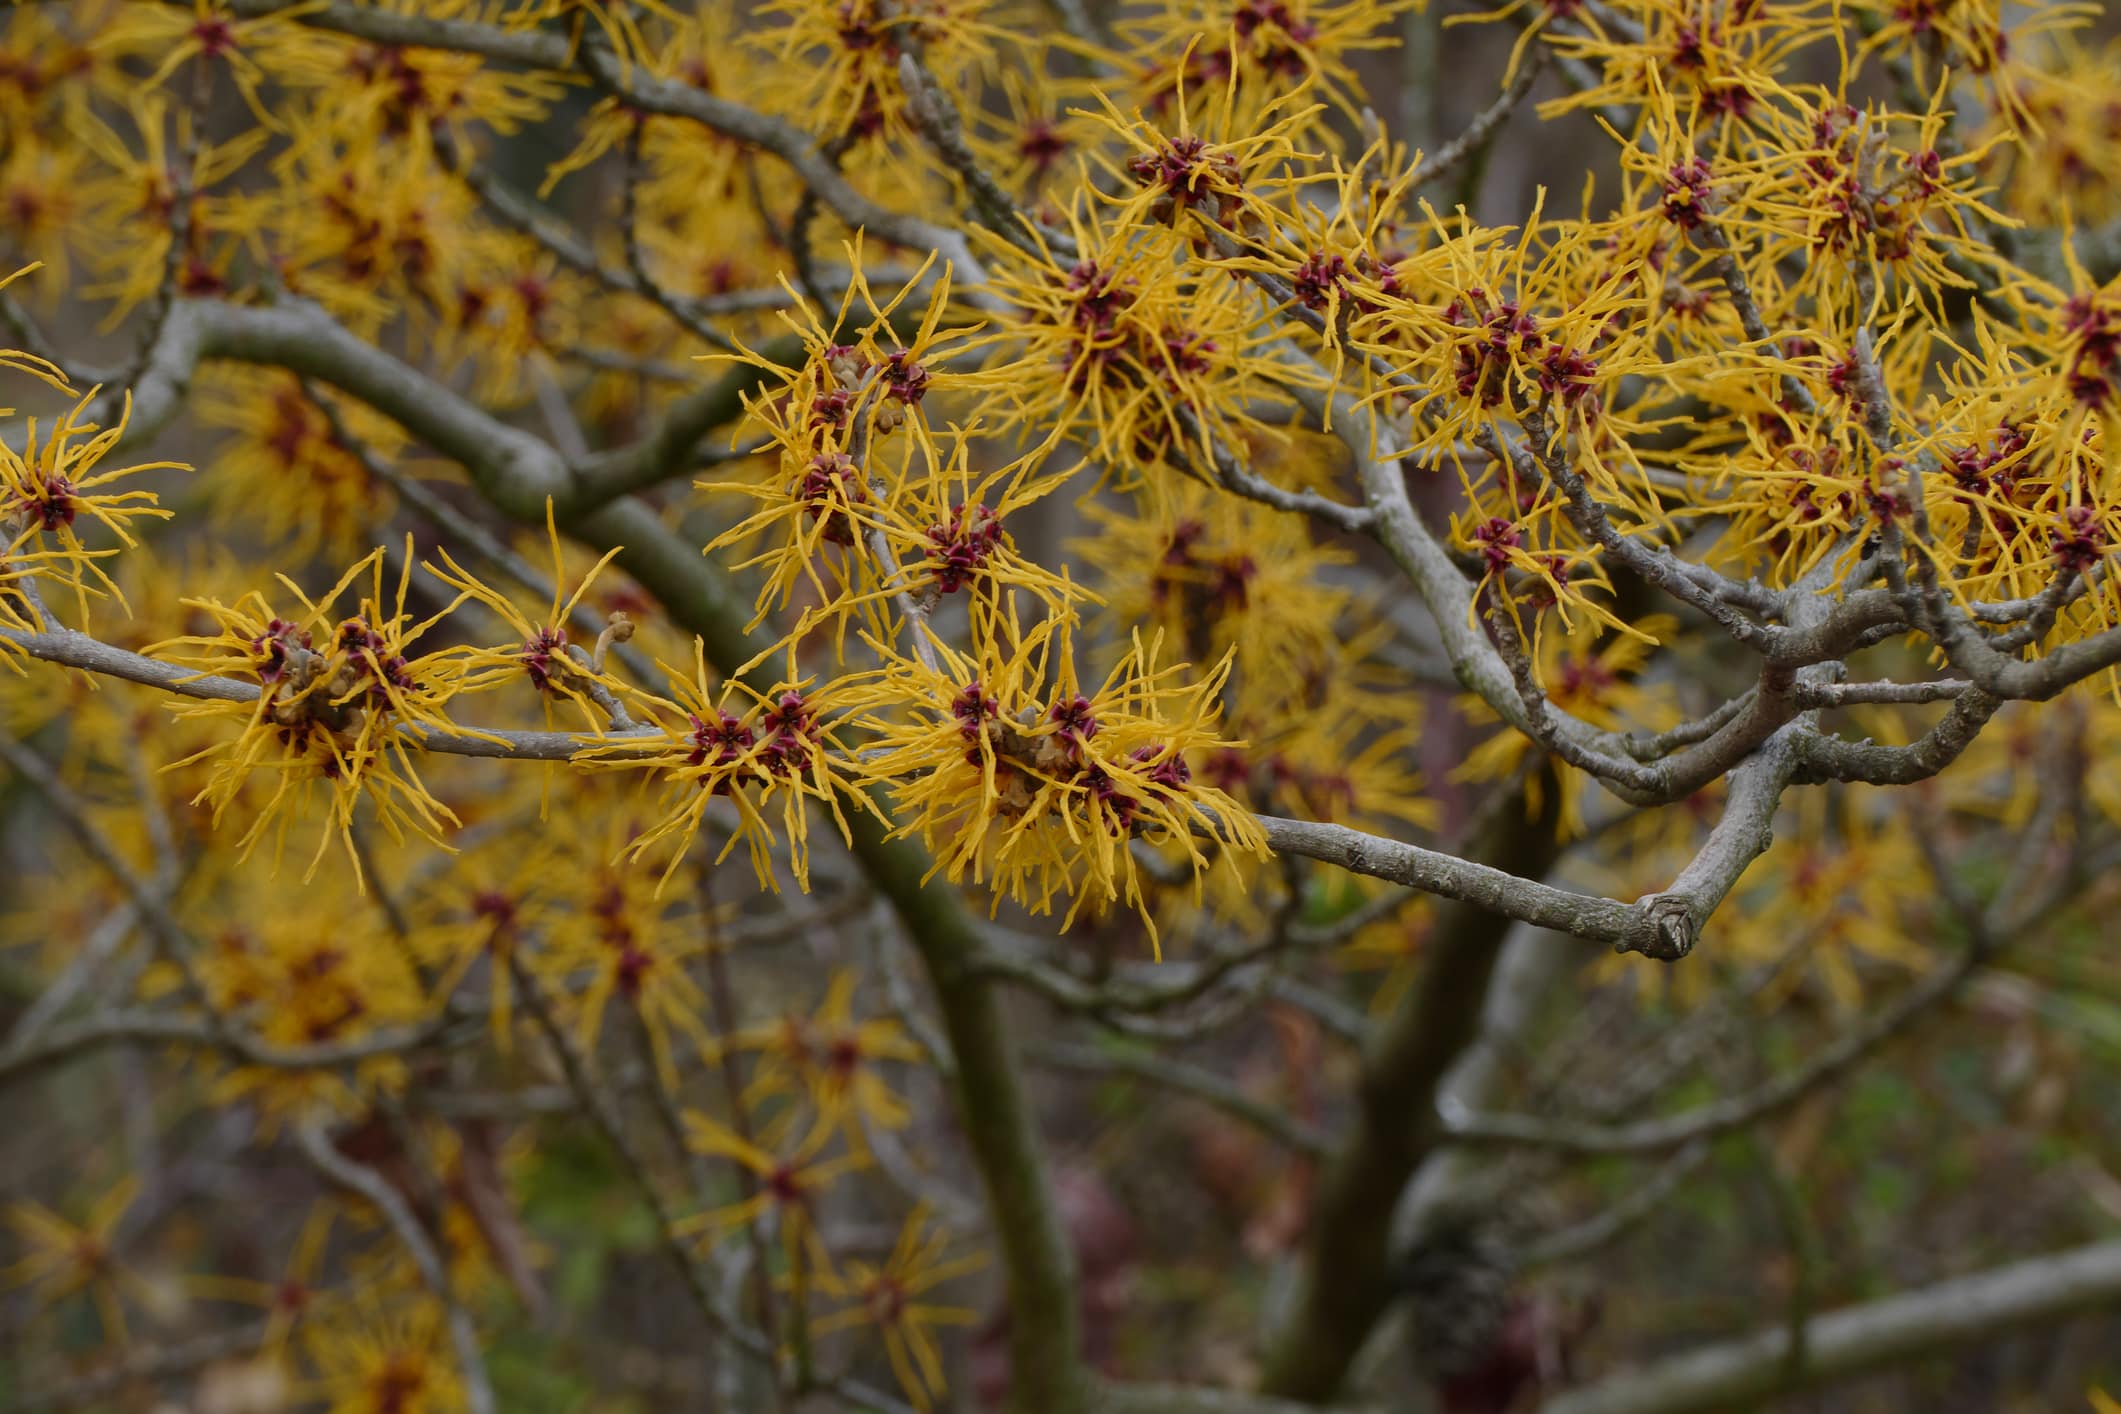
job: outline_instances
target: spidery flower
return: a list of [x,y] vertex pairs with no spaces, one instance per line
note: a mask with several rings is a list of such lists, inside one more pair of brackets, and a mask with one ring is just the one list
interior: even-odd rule
[[408,944],[431,972],[430,996],[435,1004],[455,994],[461,982],[482,962],[487,964],[484,979],[491,1033],[497,1050],[506,1055],[513,1047],[515,999],[513,959],[527,953],[535,970],[544,962],[545,944],[562,936],[573,915],[559,906],[558,897],[574,860],[541,840],[526,848],[515,835],[504,835],[502,845],[473,849],[458,857],[440,881],[424,894]]
[[121,441],[132,404],[126,394],[117,426],[103,428],[83,418],[100,390],[92,389],[59,417],[41,443],[36,419],[27,419],[20,452],[0,441],[0,510],[11,533],[5,554],[11,562],[35,566],[38,574],[73,589],[84,621],[91,593],[108,593],[123,602],[122,592],[98,562],[118,553],[117,548],[93,548],[81,533],[98,524],[126,548],[135,545],[129,523],[142,518],[167,518],[173,513],[158,506],[152,490],[113,490],[117,482],[146,471],[190,468],[179,462],[157,462],[99,470],[99,461]]
[[1303,377],[1270,352],[1285,336],[1256,296],[1219,270],[1188,261],[1187,237],[1163,228],[1131,227],[1079,208],[1068,215],[1069,242],[1063,255],[1034,230],[1035,256],[995,239],[990,285],[1012,309],[976,346],[990,353],[979,411],[1001,430],[1039,428],[1047,448],[1068,437],[1080,440],[1120,489],[1164,479],[1157,472],[1165,460],[1213,466],[1213,449],[1277,435],[1255,412],[1286,381]]
[[939,1227],[931,1227],[931,1214],[924,1205],[909,1214],[889,1255],[878,1265],[851,1258],[820,1287],[829,1297],[854,1304],[819,1319],[811,1329],[820,1336],[841,1329],[871,1327],[876,1331],[904,1394],[920,1411],[929,1411],[946,1390],[936,1328],[969,1325],[977,1318],[971,1309],[937,1305],[925,1298],[931,1290],[984,1266],[984,1257],[976,1253],[950,1255],[951,1236]]
[[1069,549],[1102,575],[1108,609],[1098,622],[1115,630],[1136,625],[1156,631],[1193,662],[1213,662],[1232,652],[1244,678],[1298,683],[1334,650],[1351,595],[1328,580],[1351,560],[1344,550],[1315,544],[1301,517],[1183,482],[1155,504],[1122,508],[1087,502],[1083,509],[1096,533],[1072,543]]
[[[322,916],[332,922],[266,907],[252,920],[234,921],[210,936],[195,966],[217,1014],[269,1048],[290,1051],[337,1046],[357,1047],[365,1040],[410,1028],[428,1013],[428,1002],[404,955],[389,940],[375,910],[338,879],[309,886]],[[381,1049],[341,1068],[233,1064],[215,1078],[212,1093],[218,1104],[256,1104],[266,1128],[357,1115],[380,1097],[401,1092],[408,1074],[403,1056]]]
[[548,606],[540,616],[526,615],[513,601],[459,565],[446,549],[438,551],[443,566],[426,565],[431,574],[462,596],[461,602],[477,602],[493,612],[514,635],[511,643],[461,650],[456,685],[459,694],[491,691],[512,683],[528,685],[538,695],[545,729],[552,730],[554,705],[565,701],[580,716],[585,734],[598,735],[609,725],[607,712],[591,694],[596,691],[612,702],[612,690],[625,687],[604,673],[600,658],[612,642],[631,638],[631,621],[621,614],[594,643],[596,657],[569,641],[575,613],[605,567],[624,550],[621,546],[608,550],[567,593],[565,565],[551,498],[546,499],[547,542],[551,556],[553,586]]
[[233,433],[219,448],[207,489],[217,513],[242,520],[269,541],[286,543],[293,557],[343,560],[359,552],[397,508],[395,491],[373,475],[349,437],[387,464],[395,461],[405,444],[401,428],[360,403],[333,398],[328,411],[295,374],[244,368],[239,374],[204,380],[191,405],[201,423]]
[[775,22],[746,35],[748,44],[769,56],[775,71],[792,79],[767,96],[773,108],[828,138],[877,139],[893,147],[918,147],[918,134],[898,75],[901,54],[916,52],[948,94],[962,90],[972,73],[994,67],[997,43],[1014,40],[1010,30],[987,20],[992,0],[924,0],[918,5],[898,5],[885,0],[771,0],[758,11]]
[[450,1414],[465,1407],[462,1381],[449,1348],[448,1315],[440,1302],[415,1286],[392,1284],[388,1288],[371,1287],[344,1305],[335,1303],[326,1314],[304,1325],[302,1345],[316,1371],[315,1388],[330,1414]]
[[189,60],[215,76],[225,74],[234,83],[257,123],[273,133],[281,129],[259,90],[306,49],[322,42],[298,20],[303,13],[322,8],[322,0],[309,0],[247,18],[219,0],[195,0],[189,13],[175,5],[128,6],[124,15],[100,31],[97,47],[150,59],[157,67],[145,78],[143,88],[157,89]]
[[0,1270],[0,1289],[28,1286],[39,1305],[50,1307],[85,1291],[93,1304],[107,1340],[124,1344],[127,1328],[120,1294],[153,1295],[150,1285],[118,1263],[114,1243],[117,1228],[139,1193],[138,1177],[127,1177],[97,1199],[79,1225],[40,1204],[26,1199],[9,1204],[3,1214],[24,1255]]
[[[705,923],[685,899],[666,899],[655,875],[634,865],[625,852],[639,832],[625,814],[612,814],[590,829],[578,830],[560,869],[554,871],[548,906],[560,915],[549,944],[528,955],[527,962],[555,993],[566,997],[577,1042],[593,1055],[616,1007],[619,1025],[637,1025],[646,1035],[660,1081],[671,1090],[678,1086],[681,1043],[690,1057],[711,1058],[721,1053],[703,1019],[708,1013],[707,998],[692,974],[708,945]],[[586,973],[587,986],[571,985]]]
[[[444,710],[458,689],[457,668],[447,658],[410,656],[419,639],[461,601],[418,623],[404,613],[411,568],[410,544],[393,594],[385,594],[381,548],[357,563],[322,597],[313,601],[283,575],[279,582],[300,606],[287,617],[256,591],[230,605],[211,599],[184,601],[217,625],[216,633],[185,635],[154,646],[155,655],[211,675],[257,685],[256,699],[180,701],[173,708],[181,716],[233,725],[237,733],[171,766],[208,762],[212,769],[198,800],[213,805],[216,824],[256,771],[278,778],[238,843],[245,855],[276,824],[276,859],[291,818],[308,812],[315,796],[323,795],[325,822],[305,876],[313,874],[334,834],[344,839],[356,880],[361,868],[351,837],[353,814],[361,799],[372,801],[381,825],[394,841],[411,832],[439,844],[457,817],[424,787],[413,759],[423,732],[460,732]],[[340,600],[366,576],[368,583],[351,614],[340,612]]]
[[757,1052],[760,1060],[743,1104],[754,1111],[772,1096],[801,1096],[823,1125],[846,1126],[852,1143],[867,1123],[887,1129],[900,1129],[912,1118],[903,1100],[891,1090],[878,1068],[887,1063],[912,1063],[921,1059],[922,1051],[896,1021],[886,1018],[854,1019],[855,973],[836,970],[814,1014],[791,1014],[773,1023],[740,1031],[727,1040],[733,1049]]
[[[1120,51],[1135,57],[1133,83],[1137,103],[1152,114],[1192,101],[1207,107],[1221,91],[1235,126],[1257,128],[1279,98],[1310,89],[1350,122],[1361,121],[1362,86],[1351,63],[1361,53],[1398,46],[1392,26],[1397,16],[1420,7],[1424,0],[1185,0],[1160,0],[1155,4],[1114,21]],[[1334,141],[1334,129],[1321,111],[1312,119],[1307,136]]]
[[1232,233],[1278,214],[1260,189],[1265,180],[1299,158],[1295,140],[1321,105],[1304,103],[1301,90],[1271,100],[1251,123],[1235,122],[1234,74],[1212,97],[1199,122],[1184,103],[1154,122],[1138,111],[1126,117],[1101,90],[1096,93],[1100,110],[1091,116],[1125,147],[1122,156],[1106,163],[1121,192],[1115,199],[1113,219],[1118,226],[1171,225],[1195,216],[1208,225]]
[[676,1225],[680,1234],[702,1234],[710,1247],[737,1228],[771,1217],[777,1224],[790,1265],[807,1263],[807,1275],[831,1279],[834,1265],[818,1228],[815,1199],[839,1177],[867,1166],[866,1158],[856,1151],[827,1152],[836,1129],[823,1124],[813,1125],[777,1152],[745,1139],[725,1124],[699,1111],[687,1111],[683,1117],[688,1146],[697,1153],[730,1161],[749,1175],[751,1192],[737,1201],[689,1216]]
[[1065,928],[1084,909],[1119,902],[1142,910],[1154,942],[1133,842],[1171,847],[1197,879],[1210,862],[1201,838],[1241,853],[1265,854],[1259,828],[1225,792],[1194,778],[1187,757],[1229,745],[1214,731],[1215,701],[1230,667],[1228,658],[1203,677],[1187,683],[1183,667],[1157,667],[1158,640],[1140,638],[1093,694],[1080,690],[1068,621],[1046,618],[1024,631],[1012,608],[966,655],[939,644],[933,666],[883,649],[885,666],[851,697],[875,746],[862,754],[863,768],[892,795],[902,834],[918,834],[936,858],[935,870],[955,881],[967,875],[1040,914],[1066,899]]
[[[806,587],[817,601],[794,631],[797,636],[817,621],[834,623],[837,642],[851,618],[862,616],[875,628],[877,607],[906,586],[876,554],[879,536],[910,553],[938,519],[934,487],[965,479],[963,436],[940,440],[930,424],[929,399],[953,393],[967,381],[947,365],[977,326],[944,328],[951,287],[947,266],[928,289],[918,324],[903,344],[894,332],[894,319],[920,287],[935,260],[932,256],[893,298],[879,304],[862,273],[860,243],[847,248],[853,277],[830,323],[805,301],[780,317],[803,344],[804,359],[792,369],[748,349],[727,358],[766,372],[765,387],[745,399],[746,415],[738,435],[761,431],[777,455],[764,482],[700,482],[703,490],[736,492],[751,497],[758,506],[706,546],[708,551],[754,541],[762,546],[737,568],[764,568],[752,628]],[[1000,549],[999,521],[959,526],[961,538],[944,529],[943,557],[955,556],[960,585]],[[1021,477],[1009,492],[1022,498]]]
[[[80,186],[82,244],[95,279],[81,287],[82,296],[113,301],[102,326],[114,330],[129,312],[158,297],[173,267],[177,295],[217,298],[230,292],[230,271],[239,247],[258,238],[264,207],[217,191],[266,147],[272,135],[266,128],[252,128],[219,142],[193,137],[195,120],[189,109],[179,107],[172,117],[169,101],[157,92],[129,88],[124,103],[136,138],[128,139],[88,109],[74,123],[75,138],[94,164],[94,174]],[[179,200],[188,192],[183,248],[176,251]],[[166,6],[129,7],[134,14],[174,13]],[[177,163],[187,153],[191,160],[180,184]]]

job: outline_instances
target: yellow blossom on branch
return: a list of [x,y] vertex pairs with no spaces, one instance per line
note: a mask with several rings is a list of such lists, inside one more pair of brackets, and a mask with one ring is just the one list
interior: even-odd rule
[[[857,786],[862,778],[845,735],[842,712],[854,703],[848,683],[786,679],[761,692],[739,679],[711,687],[702,645],[696,640],[694,670],[688,681],[666,666],[674,698],[646,697],[643,704],[659,720],[660,736],[585,747],[579,759],[600,768],[645,771],[661,786],[665,812],[626,846],[626,857],[637,860],[662,849],[670,853],[661,878],[674,874],[716,802],[726,802],[732,813],[718,860],[744,841],[763,887],[775,887],[774,850],[785,839],[791,872],[799,887],[808,888],[808,806],[813,801],[824,807],[847,833],[843,799],[858,809],[876,810]],[[779,830],[767,812],[778,813]]]
[[1174,846],[1196,878],[1210,862],[1203,840],[1243,853],[1265,854],[1264,838],[1239,805],[1221,790],[1193,778],[1187,755],[1228,745],[1214,730],[1217,694],[1229,670],[1229,659],[1190,682],[1186,666],[1157,666],[1158,640],[1133,639],[1130,650],[1092,694],[1080,690],[1068,622],[1047,617],[1024,630],[1011,610],[968,656],[937,644],[933,664],[886,650],[884,667],[852,700],[875,744],[861,754],[862,768],[892,797],[901,833],[918,834],[936,857],[935,870],[954,881],[967,875],[1040,914],[1066,899],[1065,927],[1087,906],[1120,902],[1140,909],[1144,894],[1132,842]]
[[[385,593],[381,548],[354,565],[328,592],[313,601],[284,576],[280,583],[300,606],[288,618],[256,591],[230,605],[214,600],[188,601],[217,625],[219,631],[170,639],[151,650],[170,661],[258,686],[256,699],[185,701],[173,709],[180,715],[234,725],[237,733],[174,765],[208,762],[213,768],[199,800],[213,805],[217,821],[257,770],[278,778],[239,840],[245,854],[276,824],[276,860],[290,819],[308,812],[315,797],[323,796],[324,827],[307,869],[313,872],[334,835],[344,838],[357,879],[361,868],[351,838],[354,811],[363,798],[373,802],[379,822],[394,840],[410,832],[439,843],[456,816],[423,786],[413,758],[423,731],[459,731],[444,710],[459,688],[458,668],[447,660],[409,655],[419,639],[449,611],[415,622],[404,611],[411,570],[409,545],[394,593]],[[365,577],[368,581],[351,614],[340,612],[340,600]]]

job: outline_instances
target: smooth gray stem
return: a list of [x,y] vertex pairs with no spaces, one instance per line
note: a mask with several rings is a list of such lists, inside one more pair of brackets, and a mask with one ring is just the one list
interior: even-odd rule
[[1541,1414],[1682,1414],[1733,1409],[1779,1391],[1810,1387],[1997,1336],[2014,1327],[2052,1321],[2121,1302],[2121,1241],[2111,1241],[2017,1263],[1818,1316],[1805,1324],[1803,1357],[1792,1368],[1789,1329],[1784,1325],[1699,1349],[1547,1400]]

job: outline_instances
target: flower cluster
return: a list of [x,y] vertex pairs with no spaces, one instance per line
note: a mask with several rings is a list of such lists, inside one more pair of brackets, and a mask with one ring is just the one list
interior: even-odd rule
[[[454,730],[444,710],[456,692],[456,672],[429,656],[414,657],[416,644],[435,621],[413,622],[404,611],[410,564],[398,576],[394,594],[386,593],[381,549],[358,562],[329,591],[313,601],[290,582],[282,585],[295,601],[286,618],[258,591],[228,605],[212,598],[189,602],[215,625],[211,633],[187,634],[154,646],[153,653],[169,661],[235,685],[237,690],[179,706],[179,712],[230,722],[238,731],[177,765],[211,761],[213,771],[200,797],[220,815],[245,790],[254,772],[265,771],[274,784],[241,835],[241,849],[252,848],[276,821],[282,828],[321,794],[328,825],[309,864],[312,873],[334,835],[346,838],[353,869],[360,870],[351,835],[356,806],[368,799],[393,838],[408,831],[438,841],[455,816],[423,787],[412,756],[423,733]],[[351,590],[359,594],[349,614],[341,601]]]
[[[1966,0],[1518,0],[1446,22],[1409,0],[768,0],[380,0],[371,4],[18,4],[0,23],[0,246],[42,278],[0,277],[1,432],[0,734],[64,831],[17,829],[7,965],[50,986],[0,1050],[0,1080],[116,1042],[175,1048],[154,1098],[251,1117],[210,1140],[309,1160],[322,1198],[186,1291],[263,1310],[259,1397],[208,1405],[448,1412],[496,1403],[473,1341],[631,1253],[649,1234],[788,1405],[872,1377],[816,1345],[870,1330],[869,1368],[924,1411],[945,1400],[943,1334],[976,1318],[937,1293],[979,1265],[937,1222],[917,1106],[955,1079],[978,1162],[994,1165],[982,1085],[1014,1085],[985,989],[1018,985],[1117,1034],[1197,1037],[1267,1015],[1307,1108],[1261,1126],[1309,1150],[1319,1047],[1402,1005],[1446,910],[1404,885],[1550,920],[1550,871],[1596,886],[1606,919],[1760,840],[1715,924],[1716,964],[1756,969],[1746,1005],[1815,998],[1838,1018],[1949,924],[1930,833],[2089,834],[2121,819],[2121,710],[2111,700],[2121,541],[2121,51],[2086,43],[2096,6]],[[146,1107],[87,1167],[94,1199],[7,1211],[53,1368],[170,1298],[127,1264]],[[1513,27],[1501,99],[1448,141],[1423,83],[1388,105],[1364,81],[1405,33],[1438,43],[1472,20]],[[1594,175],[1499,210],[1498,137],[1537,113]],[[1274,1215],[1247,1215],[1262,1250],[1291,1243],[1314,1167],[1303,1155]],[[1882,785],[1950,762],[1927,834]],[[997,1224],[1014,1287],[1051,1233]],[[1713,834],[1764,778],[1791,803]],[[939,988],[938,1028],[900,971],[910,946]],[[129,448],[153,437],[200,450],[188,476]],[[1219,1078],[1192,1089],[1253,1123],[1265,1109]],[[596,1144],[568,1147],[555,1108],[593,1122]],[[2036,842],[1995,852],[2037,881]]]

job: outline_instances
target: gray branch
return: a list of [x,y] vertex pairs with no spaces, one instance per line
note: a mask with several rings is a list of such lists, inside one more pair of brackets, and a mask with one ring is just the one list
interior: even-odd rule
[[1659,1152],[1734,1131],[1792,1104],[1846,1072],[1954,991],[1991,955],[1991,947],[1977,944],[1950,963],[1936,968],[1893,1001],[1844,1034],[1807,1063],[1744,1094],[1731,1096],[1669,1116],[1622,1125],[1581,1124],[1508,1114],[1447,1114],[1447,1132],[1457,1141],[1526,1145],[1582,1154],[1622,1154]]
[[496,1414],[497,1407],[476,1330],[466,1309],[455,1299],[445,1264],[429,1234],[398,1191],[373,1170],[344,1156],[320,1129],[305,1125],[297,1130],[297,1139],[307,1160],[331,1181],[358,1194],[378,1210],[419,1271],[423,1283],[443,1306],[462,1381],[466,1414]]
[[[257,701],[261,691],[258,685],[195,671],[115,647],[79,631],[58,628],[36,633],[0,629],[0,637],[40,660],[162,689],[176,695],[205,700],[245,703]],[[591,746],[623,743],[632,732],[598,736],[558,731],[481,729],[458,733],[441,733],[409,725],[402,728],[408,740],[423,750],[444,754],[495,759],[569,761]]]
[[1801,1356],[1791,1359],[1791,1332],[1786,1325],[1715,1344],[1558,1396],[1542,1405],[1543,1414],[1680,1414],[1736,1408],[1781,1391],[1806,1388],[1987,1339],[2012,1328],[2052,1321],[2121,1302],[2121,1241],[2111,1241],[2021,1262],[1818,1316],[1803,1324]]

